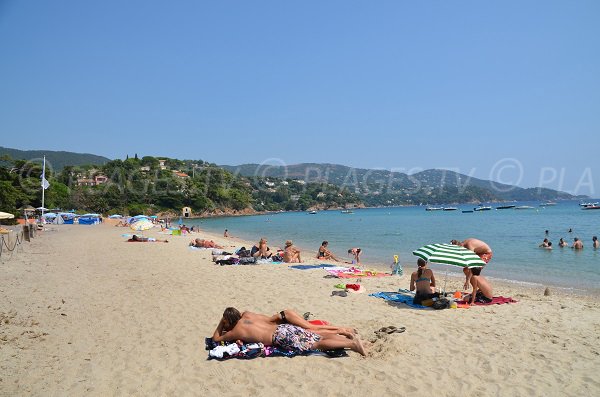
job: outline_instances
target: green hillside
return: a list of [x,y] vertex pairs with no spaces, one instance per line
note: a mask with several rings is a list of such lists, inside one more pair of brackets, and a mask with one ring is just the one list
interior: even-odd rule
[[366,205],[415,204],[436,204],[470,202],[548,200],[564,200],[580,198],[566,193],[550,189],[524,188],[476,178],[448,170],[432,169],[410,175],[403,173],[386,170],[362,169],[333,164],[302,163],[294,165],[284,166],[245,164],[237,166],[220,166],[233,173],[244,176],[256,176],[329,183],[346,189],[359,195]]
[[78,153],[63,151],[37,150],[22,150],[0,147],[0,156],[8,155],[11,159],[18,160],[37,160],[42,161],[43,156],[46,156],[46,161],[47,165],[56,171],[60,171],[66,166],[99,165],[103,165],[111,161],[108,158],[92,154],[84,153]]

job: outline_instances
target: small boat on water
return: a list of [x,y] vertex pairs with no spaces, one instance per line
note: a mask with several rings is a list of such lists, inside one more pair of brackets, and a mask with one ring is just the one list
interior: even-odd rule
[[492,207],[490,206],[479,205],[479,206],[472,209],[475,211],[488,211],[492,209]]
[[462,210],[462,213],[472,213],[475,211],[471,210]]
[[583,207],[596,206],[600,205],[600,203],[599,202],[591,203],[593,202],[590,202],[586,203],[580,203],[579,205]]
[[313,211],[308,211],[308,214],[317,214],[317,211],[315,210],[311,210]]
[[518,210],[526,210],[535,209],[535,207],[531,206],[524,205],[520,206],[517,206],[513,209]]
[[425,211],[440,211],[444,209],[443,207],[426,207]]
[[600,209],[600,205],[594,204],[592,205],[590,205],[582,207],[582,210],[595,210]]
[[547,202],[539,204],[540,207],[552,206],[556,206],[558,204],[555,202]]
[[495,208],[498,210],[507,209],[511,209],[516,207],[516,205],[505,205],[503,206],[499,206]]
[[444,206],[443,211],[454,211],[458,210],[458,208],[454,207],[445,207]]
[[342,210],[341,213],[344,214],[354,214],[354,211],[350,210]]

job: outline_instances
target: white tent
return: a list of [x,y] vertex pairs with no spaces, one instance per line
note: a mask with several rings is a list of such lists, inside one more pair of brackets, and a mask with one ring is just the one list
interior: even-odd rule
[[62,216],[56,216],[52,222],[52,224],[64,224],[64,220]]

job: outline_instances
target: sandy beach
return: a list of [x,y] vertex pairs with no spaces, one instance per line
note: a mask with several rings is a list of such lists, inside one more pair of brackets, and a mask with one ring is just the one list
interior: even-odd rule
[[[600,394],[600,304],[595,296],[572,296],[555,292],[545,297],[542,289],[529,289],[512,285],[495,285],[495,295],[512,296],[519,303],[457,310],[418,310],[372,297],[368,293],[407,288],[410,275],[360,280],[367,293],[338,297],[331,294],[339,280],[325,277],[324,269],[298,271],[285,265],[221,266],[212,264],[210,250],[189,250],[190,237],[165,236],[152,229],[146,236],[169,239],[169,243],[126,243],[121,234],[132,231],[104,224],[99,226],[55,225],[23,246],[23,250],[0,264],[0,394],[10,396],[149,396],[225,396],[298,394],[331,396],[402,395],[429,393],[438,396],[474,395],[481,396],[571,396]],[[348,357],[331,359],[319,356],[257,358],[250,360],[208,360],[203,338],[211,336],[226,306],[271,315],[285,308],[314,313],[314,318],[356,328],[369,349],[367,358],[350,351]],[[253,244],[200,232],[191,237],[211,238],[229,248]],[[374,331],[388,325],[407,327],[405,332],[376,337]],[[460,280],[450,280],[449,291],[459,288]],[[308,253],[303,258],[317,264]]]

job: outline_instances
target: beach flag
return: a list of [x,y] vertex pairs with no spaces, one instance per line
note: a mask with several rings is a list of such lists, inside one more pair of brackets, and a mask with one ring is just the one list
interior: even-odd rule
[[43,169],[41,177],[41,186],[44,190],[48,189],[50,185],[46,178],[45,177],[45,157],[44,155],[43,168]]

